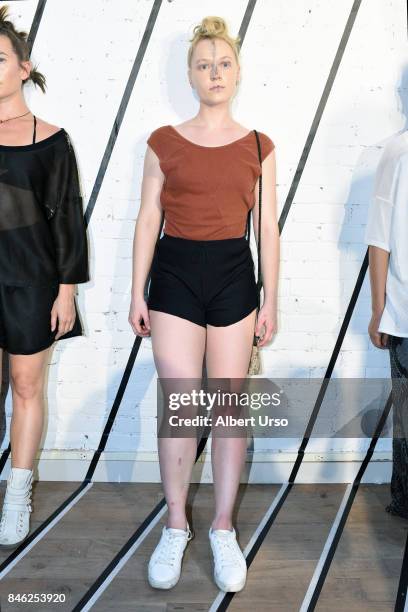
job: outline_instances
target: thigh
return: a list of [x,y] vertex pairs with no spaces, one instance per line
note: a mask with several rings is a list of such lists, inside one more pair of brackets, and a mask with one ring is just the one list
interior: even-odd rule
[[256,316],[256,307],[250,314],[237,322],[226,326],[217,326],[207,325],[206,362],[206,368],[208,377],[219,378],[246,378],[252,347]]
[[149,309],[149,315],[151,327],[151,337],[154,360],[158,376],[164,378],[201,378],[206,340],[206,328],[181,317],[164,312]]
[[12,386],[18,383],[25,386],[38,386],[38,388],[42,388],[44,384],[45,374],[50,354],[50,347],[34,354],[26,355],[16,355],[10,354],[10,378]]

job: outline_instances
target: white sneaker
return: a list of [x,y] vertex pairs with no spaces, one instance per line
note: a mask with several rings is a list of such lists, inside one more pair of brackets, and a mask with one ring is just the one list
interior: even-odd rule
[[30,514],[32,510],[31,505],[31,491],[33,474],[32,470],[20,468],[11,468],[10,474],[8,478],[6,492],[3,505],[3,509],[0,524],[0,546],[6,548],[13,548],[27,537],[29,529]]
[[183,554],[188,542],[195,536],[187,522],[187,529],[167,528],[165,525],[162,530],[162,534],[159,542],[151,556],[148,566],[148,579],[151,586],[155,588],[164,589],[170,589],[178,582],[181,572],[181,565]]
[[244,586],[246,581],[247,569],[246,561],[236,539],[236,533],[234,527],[232,530],[222,529],[213,530],[210,526],[209,537],[214,559],[214,579],[219,589],[225,592],[236,592],[241,590]]

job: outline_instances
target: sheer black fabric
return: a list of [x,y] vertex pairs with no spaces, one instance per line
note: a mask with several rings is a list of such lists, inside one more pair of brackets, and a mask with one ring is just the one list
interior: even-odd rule
[[0,145],[0,283],[12,286],[49,286],[61,283],[74,284],[89,281],[87,240],[83,213],[82,200],[75,154],[67,132],[62,129],[50,137],[32,144],[20,146]]

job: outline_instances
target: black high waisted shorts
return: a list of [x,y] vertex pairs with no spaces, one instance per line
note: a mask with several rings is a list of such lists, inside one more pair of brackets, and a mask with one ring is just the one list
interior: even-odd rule
[[[55,340],[58,329],[51,331],[51,312],[53,304],[58,294],[59,286],[42,287],[24,286],[12,286],[0,284],[0,348],[12,354],[20,354],[25,355],[37,353],[51,346]],[[76,319],[72,330],[59,338],[59,340],[82,335],[82,326],[79,318],[76,303]]]
[[245,237],[216,240],[190,240],[164,234],[159,241],[153,258],[147,304],[149,309],[165,312],[184,318],[204,327],[208,324],[215,326],[226,326],[234,323],[245,317],[257,307],[257,291],[253,260],[249,244]]

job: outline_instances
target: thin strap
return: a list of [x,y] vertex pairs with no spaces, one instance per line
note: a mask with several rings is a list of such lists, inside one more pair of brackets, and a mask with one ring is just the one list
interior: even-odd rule
[[[259,185],[258,208],[258,234],[257,257],[258,261],[257,272],[257,303],[257,313],[260,308],[260,295],[262,284],[261,255],[261,223],[262,201],[262,161],[261,144],[257,130],[253,129],[256,138],[258,153],[258,157],[261,170],[259,177]],[[253,217],[253,208],[248,211],[246,230],[245,236],[248,241],[250,240],[250,218]]]
[[33,145],[36,141],[36,128],[37,122],[36,117],[37,116],[33,115],[34,120],[33,137]]
[[259,161],[261,169],[261,173],[259,177],[259,186],[258,209],[258,272],[257,277],[258,303],[258,311],[260,308],[260,295],[262,284],[261,256],[261,223],[262,201],[262,162],[261,145],[258,133],[256,130],[254,130],[257,142],[258,154]]

